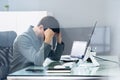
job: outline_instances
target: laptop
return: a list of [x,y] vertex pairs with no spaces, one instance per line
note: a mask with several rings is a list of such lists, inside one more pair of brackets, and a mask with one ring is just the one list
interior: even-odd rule
[[[68,62],[78,62],[79,59],[83,59],[86,54],[86,53],[91,41],[91,39],[94,33],[96,27],[97,21],[94,23],[93,29],[88,39],[88,43],[87,41],[74,41],[72,47],[71,54],[69,55],[65,55],[61,57],[61,61]],[[83,47],[82,48],[81,50],[83,51],[78,51],[77,49],[79,48],[79,50],[81,49],[79,47]],[[78,43],[79,43],[79,44],[78,45]],[[77,47],[76,48],[76,46],[77,46]]]

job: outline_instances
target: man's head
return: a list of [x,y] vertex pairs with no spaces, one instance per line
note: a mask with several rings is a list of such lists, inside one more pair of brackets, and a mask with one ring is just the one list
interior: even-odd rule
[[34,31],[38,37],[40,36],[44,37],[43,38],[46,42],[47,43],[48,42],[49,43],[52,37],[53,39],[53,36],[58,36],[60,32],[59,23],[58,22],[54,17],[50,16],[45,16],[47,17],[43,17],[36,27],[33,28]]
[[40,22],[39,22],[37,26],[38,26],[38,27],[42,25],[44,29],[45,30],[49,28],[52,29],[53,32],[58,33],[60,32],[59,25],[58,21],[53,17],[51,16],[47,16],[43,18],[42,18]]

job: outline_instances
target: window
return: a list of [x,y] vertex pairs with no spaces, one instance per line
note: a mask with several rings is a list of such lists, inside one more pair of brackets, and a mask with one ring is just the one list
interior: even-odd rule
[[0,31],[7,31],[11,30],[16,31],[18,35],[25,31],[30,25],[36,26],[39,21],[45,16],[47,16],[47,11],[21,11],[23,12],[19,11],[21,12],[0,12],[0,22],[1,20],[0,25]]

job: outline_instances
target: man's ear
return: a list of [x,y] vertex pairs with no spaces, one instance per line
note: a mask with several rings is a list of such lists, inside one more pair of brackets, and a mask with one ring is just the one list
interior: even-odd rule
[[40,30],[44,29],[43,25],[40,25],[39,28]]

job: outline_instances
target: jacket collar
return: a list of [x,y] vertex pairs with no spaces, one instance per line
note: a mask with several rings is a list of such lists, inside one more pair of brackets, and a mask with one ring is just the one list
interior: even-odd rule
[[33,39],[41,41],[39,40],[42,40],[43,42],[42,37],[38,37],[33,30],[34,26],[31,25],[28,29],[29,34],[30,34]]

